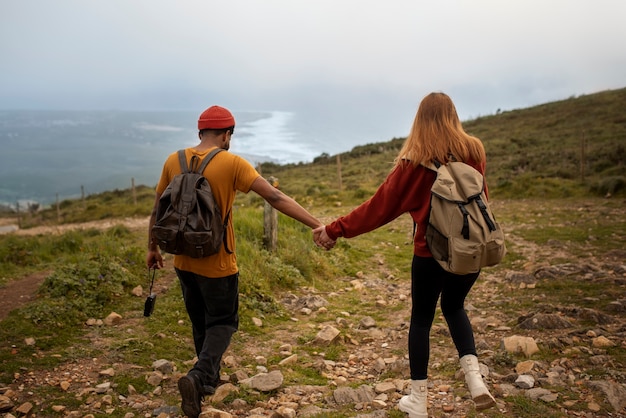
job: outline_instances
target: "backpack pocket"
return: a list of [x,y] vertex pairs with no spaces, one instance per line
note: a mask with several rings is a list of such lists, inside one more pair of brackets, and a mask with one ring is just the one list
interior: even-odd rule
[[506,249],[505,244],[503,239],[497,238],[486,243],[483,263],[483,266],[492,266],[498,264],[503,258],[506,253]]
[[162,227],[155,224],[152,229],[152,233],[157,243],[161,250],[172,254],[176,254],[177,242],[177,233],[179,232],[171,228]]
[[456,274],[466,274],[480,272],[483,249],[483,245],[472,241],[461,238],[452,238],[450,241],[450,251],[455,255],[454,259],[450,261],[450,271]]
[[425,237],[427,245],[432,254],[434,259],[440,262],[447,262],[449,258],[448,238],[429,223],[426,229]]
[[213,231],[205,231],[203,232],[186,232],[183,234],[183,238],[185,250],[184,254],[186,254],[194,258],[202,258],[214,254],[219,251],[220,245],[214,244]]

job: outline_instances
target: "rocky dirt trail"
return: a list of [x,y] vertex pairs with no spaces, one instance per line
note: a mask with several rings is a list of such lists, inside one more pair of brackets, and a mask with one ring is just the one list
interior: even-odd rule
[[[598,303],[609,304],[610,310],[578,309],[568,306],[545,306],[541,304],[540,281],[563,276],[574,276],[624,289],[626,285],[626,252],[615,252],[598,257],[577,260],[562,246],[541,247],[516,239],[516,251],[527,253],[529,261],[520,270],[485,272],[468,297],[466,306],[473,324],[483,373],[497,400],[497,407],[484,412],[476,412],[458,370],[458,359],[444,321],[437,321],[431,333],[429,412],[430,417],[513,417],[518,394],[530,402],[549,406],[555,417],[626,417],[626,367],[610,354],[614,350],[626,350],[626,296]],[[280,298],[293,318],[277,327],[266,327],[260,319],[254,321],[266,334],[261,341],[253,340],[243,328],[234,338],[243,340],[241,352],[231,348],[224,357],[224,381],[214,396],[205,398],[202,417],[241,417],[274,418],[353,416],[365,418],[402,417],[397,408],[398,399],[408,390],[407,332],[410,313],[410,283],[408,278],[391,276],[384,256],[376,255],[379,271],[364,271],[353,277],[336,278],[343,283],[338,292],[322,294],[311,288],[302,288]],[[29,415],[41,405],[52,405],[58,416],[77,417],[117,416],[126,418],[156,416],[161,418],[182,416],[178,404],[163,400],[177,398],[176,380],[187,370],[177,370],[171,358],[156,362],[148,369],[133,365],[115,363],[112,359],[77,359],[50,370],[23,370],[11,385],[0,389],[0,409],[3,401],[11,405],[4,418]],[[110,384],[114,376],[130,369],[144,376],[152,390],[139,394],[131,387],[120,388]],[[71,405],[55,404],[54,399],[33,399],[31,389],[47,385],[60,388],[75,395],[76,403]],[[295,366],[316,369],[328,382],[324,385],[305,385],[286,382],[285,378]],[[140,320],[126,319],[110,318],[89,325],[139,329]],[[503,308],[512,298],[528,298],[534,301],[526,312],[509,313]],[[161,276],[159,292],[178,291],[173,272]],[[375,306],[371,314],[341,301],[356,299],[364,306]],[[575,262],[551,265],[556,250]],[[93,346],[107,346],[96,331],[87,334]],[[329,359],[325,353],[337,345],[343,347],[338,358]],[[542,360],[542,352],[559,353],[556,360],[548,362]],[[299,337],[313,332],[316,338],[303,343]]]

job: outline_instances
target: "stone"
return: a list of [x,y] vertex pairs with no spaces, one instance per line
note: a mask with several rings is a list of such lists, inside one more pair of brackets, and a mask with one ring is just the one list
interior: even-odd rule
[[377,393],[391,393],[396,392],[396,384],[390,381],[384,381],[386,382],[382,382],[375,385],[374,390]]
[[282,386],[284,378],[281,372],[277,370],[275,370],[268,373],[261,373],[241,382],[243,384],[248,384],[252,388],[258,390],[262,392],[269,392],[276,389],[280,388]]
[[590,381],[586,384],[591,387],[604,393],[608,401],[616,412],[623,411],[626,407],[626,390],[623,386],[616,382],[608,381]]
[[365,317],[360,320],[359,324],[359,328],[362,329],[368,329],[376,327],[376,322],[372,317],[368,316]]
[[155,371],[147,375],[146,379],[147,383],[153,386],[157,386],[163,381],[164,377],[162,373],[158,371]]
[[99,373],[99,375],[103,376],[112,377],[115,375],[115,372],[113,368],[109,368],[107,369],[101,370]]
[[120,324],[122,321],[122,316],[114,312],[111,312],[104,320],[104,324],[109,326],[116,325]]
[[294,418],[296,417],[296,413],[295,409],[285,406],[279,406],[272,414],[269,418]]
[[532,337],[514,336],[510,337],[505,337],[502,341],[503,348],[510,353],[516,354],[521,353],[528,357],[540,351],[535,341]]
[[535,383],[535,379],[530,375],[526,375],[525,374],[518,376],[518,377],[515,382],[515,385],[520,388],[524,389],[528,389],[533,388]]
[[8,396],[0,395],[0,412],[4,412],[9,411],[13,408],[14,404]]
[[26,402],[22,404],[16,409],[16,412],[27,416],[29,415],[33,408],[33,404],[29,402]]
[[553,393],[546,389],[542,388],[533,388],[531,389],[530,389],[525,392],[526,396],[533,400],[538,400],[540,397],[549,395]]
[[336,337],[340,334],[339,330],[332,326],[325,326],[316,336],[312,344],[323,345],[328,345],[334,341]]
[[296,354],[294,354],[280,361],[278,364],[282,366],[296,364],[298,360],[298,355]]
[[174,364],[171,362],[165,359],[160,359],[155,361],[154,361],[152,365],[153,369],[158,371],[166,375],[173,373],[174,369]]
[[593,338],[592,341],[592,346],[596,348],[601,348],[612,347],[615,345],[612,341],[607,338],[603,336],[598,336],[600,337]]
[[524,374],[530,372],[533,368],[535,366],[535,362],[530,360],[528,361],[524,361],[517,364],[515,368],[516,373],[520,374]]
[[141,285],[138,285],[132,289],[131,294],[134,296],[140,297],[143,296],[143,289]]
[[228,396],[233,393],[239,393],[239,388],[234,385],[230,383],[226,383],[217,387],[215,392],[210,398],[211,402],[216,403],[222,402]]
[[355,389],[347,386],[341,387],[337,389],[333,392],[333,396],[335,400],[339,405],[352,404],[356,404],[364,402],[371,402],[375,397],[374,391],[371,387],[366,385],[363,385]]
[[111,387],[111,383],[109,382],[105,382],[95,386],[95,392],[101,394],[103,394],[107,392]]
[[233,415],[227,412],[223,411],[213,408],[208,408],[204,410],[203,410],[199,416],[199,418],[231,418],[234,416]]

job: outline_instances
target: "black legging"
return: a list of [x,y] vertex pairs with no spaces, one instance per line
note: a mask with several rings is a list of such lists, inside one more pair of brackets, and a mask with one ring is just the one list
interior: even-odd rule
[[411,380],[419,380],[426,379],[429,359],[429,335],[435,313],[437,302],[441,294],[441,308],[460,358],[468,354],[476,354],[475,343],[473,333],[469,319],[464,309],[464,300],[478,277],[479,273],[474,273],[466,275],[455,275],[445,271],[432,257],[420,257],[414,256],[412,264],[412,309],[408,343]]

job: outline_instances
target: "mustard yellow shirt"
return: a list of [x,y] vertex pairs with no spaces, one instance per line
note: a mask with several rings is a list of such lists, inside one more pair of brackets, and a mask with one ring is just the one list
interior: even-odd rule
[[[230,214],[227,227],[227,246],[232,253],[227,253],[223,245],[218,254],[198,259],[183,255],[174,255],[174,266],[179,269],[211,278],[218,278],[228,276],[238,272],[237,261],[235,251],[235,242],[232,207],[237,191],[248,193],[253,183],[260,175],[252,165],[244,159],[227,151],[222,151],[215,155],[206,168],[203,174],[207,178],[212,190],[214,197],[222,212],[222,218]],[[157,193],[162,194],[175,176],[181,173],[177,151],[168,156],[164,164],[162,173],[156,189]],[[204,158],[216,147],[205,151],[197,151],[191,148],[185,149],[188,165],[193,155]]]

